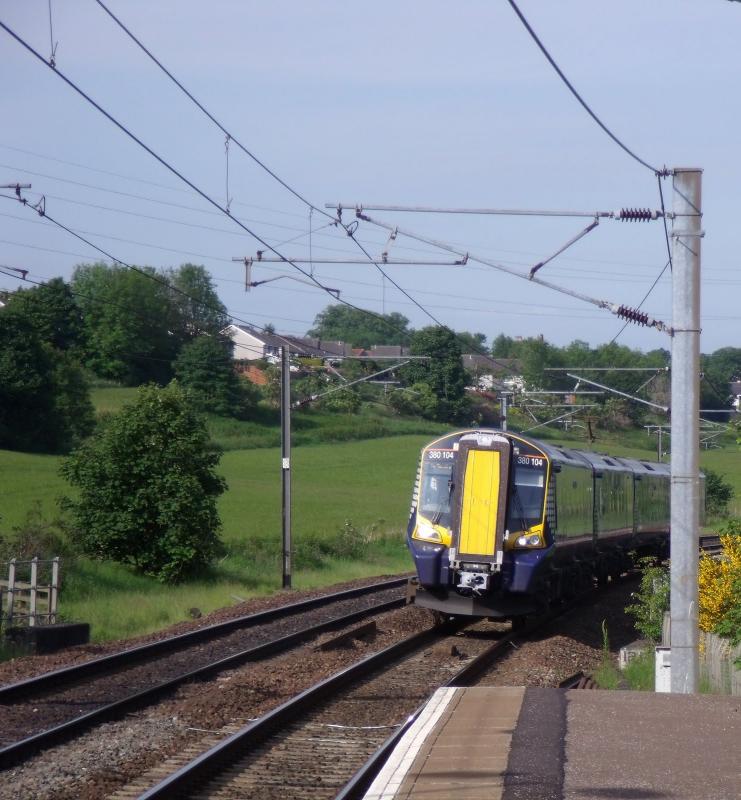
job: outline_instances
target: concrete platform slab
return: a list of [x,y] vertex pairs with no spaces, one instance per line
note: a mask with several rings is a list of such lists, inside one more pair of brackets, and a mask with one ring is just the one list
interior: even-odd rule
[[475,687],[439,690],[397,747],[387,765],[366,794],[366,800],[572,800],[741,800],[741,698],[709,695],[676,695],[614,691],[565,691],[556,689]]

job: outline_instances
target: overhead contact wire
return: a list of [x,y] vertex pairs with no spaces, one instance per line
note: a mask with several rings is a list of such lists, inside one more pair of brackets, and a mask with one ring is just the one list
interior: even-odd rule
[[[419,309],[435,323],[444,328],[448,327],[442,323],[394,280],[383,269],[360,242],[356,240],[350,227],[342,222],[340,217],[334,217],[312,203],[286,182],[246,147],[215,117],[204,106],[162,63],[101,0],[94,0],[137,45],[175,84],[211,121],[249,157],[287,190],[311,209],[316,211],[329,218],[339,222],[345,230],[348,235],[380,273],[387,280]],[[309,277],[314,280],[312,273]]]
[[657,169],[641,158],[623,143],[599,118],[586,102],[568,79],[550,54],[521,11],[514,0],[508,0],[510,5],[535,43],[572,94],[585,110],[604,132],[625,152],[637,162],[658,176],[665,175],[665,171]]
[[237,218],[227,212],[228,211],[146,144],[124,125],[120,122],[62,72],[50,66],[38,52],[8,26],[0,20],[0,27],[43,64],[53,70],[64,82],[97,110],[126,135],[141,147],[163,166],[187,185],[200,196],[234,222],[268,250],[284,261],[306,277],[319,288],[343,304],[359,312],[378,319],[398,333],[404,333],[401,329],[388,322],[385,318],[371,311],[359,307],[333,295],[314,277],[291,260],[285,257],[266,241]]

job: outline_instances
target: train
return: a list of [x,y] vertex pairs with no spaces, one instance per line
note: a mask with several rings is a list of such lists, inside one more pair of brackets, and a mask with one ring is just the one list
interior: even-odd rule
[[[407,531],[407,543],[417,571],[410,587],[410,601],[439,615],[521,620],[609,578],[615,578],[631,566],[637,554],[666,555],[669,542],[670,467],[666,464],[573,449],[502,430],[476,429],[453,432],[433,441],[421,450]],[[699,482],[704,495],[704,479]]]

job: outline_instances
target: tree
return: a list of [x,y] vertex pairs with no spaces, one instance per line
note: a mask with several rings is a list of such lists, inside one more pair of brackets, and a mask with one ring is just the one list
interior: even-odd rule
[[26,290],[20,290],[9,295],[6,309],[16,312],[28,321],[42,341],[61,351],[78,350],[82,345],[84,337],[84,326],[81,310],[74,298],[71,287],[61,278],[57,277],[42,285]]
[[35,329],[32,320],[25,318],[23,304],[16,304],[0,313],[0,448],[46,452],[67,451],[91,432],[94,425],[94,411],[89,398],[87,383],[79,366],[69,351],[56,351],[42,340]]
[[438,399],[428,384],[424,383],[416,383],[411,386],[395,390],[389,396],[389,403],[399,414],[410,416],[420,416],[430,419],[437,419],[439,403]]
[[374,316],[362,311],[343,305],[330,305],[316,316],[313,329],[309,330],[308,335],[319,339],[345,342],[354,347],[370,348],[374,345],[405,345],[409,343],[410,335],[408,328],[409,319],[396,312],[385,315]]
[[177,268],[165,271],[164,277],[173,288],[171,295],[174,317],[170,330],[185,344],[203,334],[218,336],[231,321],[226,308],[218,297],[211,277],[203,266],[186,263]]
[[43,345],[29,321],[9,308],[0,313],[0,447],[19,450],[54,451],[56,444],[56,429],[54,417],[54,397],[53,364],[50,353]]
[[146,266],[139,272],[122,267],[97,263],[76,267],[71,284],[83,312],[87,337],[86,365],[99,376],[123,382],[128,385],[138,385],[147,381],[166,383],[172,376],[172,363],[182,342],[181,338],[173,332],[173,313],[170,292],[163,280],[158,281],[155,270]]
[[465,331],[456,333],[463,352],[477,354],[485,353],[487,349],[486,342],[486,335],[482,333],[472,333]]
[[74,522],[73,537],[85,553],[95,558],[116,560],[164,582],[176,582],[206,566],[219,551],[217,498],[226,488],[225,482],[215,471],[220,455],[209,442],[204,419],[193,411],[183,389],[174,384],[162,389],[152,385],[140,388],[136,401],[115,414],[63,464],[62,473],[78,491],[78,499],[65,498],[64,507],[71,512]]
[[705,508],[708,515],[726,516],[728,513],[728,506],[734,495],[734,490],[733,486],[723,475],[708,468],[704,468],[705,480]]
[[[558,385],[563,383],[563,376],[556,373],[545,372],[545,368],[564,366],[560,350],[539,337],[537,338],[530,338],[518,343],[517,356],[522,364],[523,378],[528,389],[536,390],[563,388]],[[569,379],[569,383],[573,385],[573,381]]]
[[455,333],[447,328],[436,326],[429,326],[413,333],[410,347],[412,354],[429,356],[429,361],[416,361],[404,369],[407,383],[426,383],[438,399],[437,418],[442,420],[465,421],[470,407],[470,403],[466,394],[467,377],[461,361],[461,346]]
[[183,347],[175,362],[175,374],[179,382],[188,392],[195,406],[198,410],[211,412],[218,415],[245,418],[249,415],[249,411],[257,405],[258,391],[252,389],[252,384],[238,376],[235,371],[232,357],[233,345],[232,341],[225,337],[203,335]]
[[492,356],[500,358],[511,358],[516,356],[514,339],[504,334],[500,334],[494,339],[491,350]]

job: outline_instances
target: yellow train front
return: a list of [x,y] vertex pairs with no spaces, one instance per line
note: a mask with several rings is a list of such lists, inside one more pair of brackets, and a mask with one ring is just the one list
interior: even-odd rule
[[447,614],[496,618],[513,618],[536,613],[549,603],[587,587],[592,581],[621,573],[630,563],[630,550],[659,551],[666,546],[669,527],[669,466],[557,447],[512,433],[492,430],[473,430],[452,433],[429,444],[422,451],[406,538],[417,569],[415,604]]

